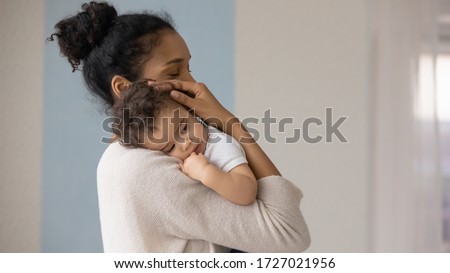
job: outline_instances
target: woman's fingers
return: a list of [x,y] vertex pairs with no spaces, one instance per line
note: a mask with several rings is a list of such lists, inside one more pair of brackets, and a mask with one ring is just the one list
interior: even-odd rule
[[171,81],[168,82],[174,87],[174,89],[186,92],[192,97],[196,97],[202,88],[206,88],[206,87],[203,83],[191,82],[175,80]]
[[207,89],[207,88],[203,83],[191,82],[175,80],[162,82],[157,82],[150,80],[147,83],[159,91],[166,92],[173,90],[177,90],[182,91],[191,97],[196,97],[201,90],[203,89]]
[[170,93],[171,98],[177,102],[188,107],[189,108],[193,108],[195,107],[194,103],[194,99],[186,95],[181,92],[174,90]]
[[202,83],[175,80],[171,81],[154,83],[152,82],[148,82],[157,90],[170,92],[170,95],[173,100],[189,108],[194,110],[196,115],[203,119],[208,124],[212,123],[220,129],[225,131],[229,128],[223,128],[222,121],[226,121],[235,118],[229,111],[224,108],[207,87],[206,85]]
[[195,108],[194,100],[200,92],[201,88],[206,87],[202,84],[200,85],[194,82],[176,81],[178,80],[163,82],[155,82],[149,80],[148,83],[151,86],[156,90],[160,92],[170,92],[171,97],[176,101],[190,108]]
[[162,92],[169,92],[175,89],[171,82],[154,82],[148,81],[148,84],[156,90]]

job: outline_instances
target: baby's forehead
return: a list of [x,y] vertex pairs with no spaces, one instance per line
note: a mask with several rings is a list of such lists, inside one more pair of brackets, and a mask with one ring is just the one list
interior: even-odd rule
[[158,115],[157,114],[158,117],[175,118],[175,120],[180,119],[188,118],[190,114],[188,110],[182,105],[170,99],[167,101],[165,101],[163,106]]
[[161,130],[165,130],[163,129],[171,127],[167,125],[173,125],[177,126],[181,123],[186,122],[190,115],[187,109],[177,103],[173,102],[174,103],[166,103],[162,107],[159,112],[156,116],[156,120],[154,120],[154,124],[156,129]]

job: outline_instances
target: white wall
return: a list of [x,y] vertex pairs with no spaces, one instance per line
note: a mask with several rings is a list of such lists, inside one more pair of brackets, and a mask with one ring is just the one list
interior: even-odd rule
[[[324,120],[326,107],[332,107],[335,121],[339,116],[349,116],[340,129],[350,143],[338,143],[335,137],[333,143],[308,144],[303,141],[297,144],[275,144],[262,143],[265,149],[279,167],[284,175],[292,180],[303,190],[305,195],[302,206],[312,234],[311,252],[355,252],[368,250],[368,171],[366,166],[368,162],[367,144],[368,140],[367,109],[367,21],[367,1],[353,0],[330,1],[320,0],[283,1],[249,0],[236,2],[235,110],[242,117],[252,116],[261,117],[266,109],[271,107],[273,117],[293,117],[295,125],[286,129],[300,128],[304,119],[315,116]],[[0,80],[4,84],[0,96],[0,124],[2,128],[0,152],[0,252],[34,252],[40,250],[41,168],[43,67],[44,27],[44,0],[26,1],[1,0],[0,5]],[[323,127],[309,133],[324,133]],[[279,138],[291,135],[277,134]]]
[[44,36],[44,0],[28,1],[1,0],[0,5],[0,80],[2,87],[0,94],[0,123],[1,127],[0,166],[1,177],[0,184],[0,252],[38,252],[40,248],[40,187],[41,165],[42,117],[43,56]]
[[[367,123],[368,65],[368,25],[368,1],[354,0],[328,1],[307,0],[297,1],[252,0],[248,1],[236,1],[236,78],[235,105],[236,113],[242,118],[252,116],[261,117],[266,109],[271,108],[273,117],[294,117],[294,125],[288,129],[299,128],[307,117],[316,117],[324,120],[326,107],[333,107],[333,120],[337,120],[339,116],[349,116],[339,129],[350,143],[339,143],[335,137],[332,143],[309,144],[304,141],[294,144],[284,144],[281,138],[292,135],[291,130],[286,134],[279,133],[277,144],[260,143],[281,170],[283,175],[295,182],[304,192],[302,207],[312,235],[312,244],[308,252],[369,252],[368,233],[368,152],[367,147],[369,127]],[[324,128],[312,126],[311,135],[324,134]]]

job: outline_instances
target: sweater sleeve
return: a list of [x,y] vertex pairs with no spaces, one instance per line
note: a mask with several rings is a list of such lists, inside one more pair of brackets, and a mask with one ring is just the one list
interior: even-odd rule
[[139,229],[149,229],[154,230],[154,234],[161,234],[189,240],[203,240],[215,244],[237,249],[248,252],[302,252],[310,246],[310,235],[300,208],[302,193],[297,187],[283,177],[277,176],[266,177],[258,180],[258,191],[257,200],[249,206],[240,206],[226,200],[197,181],[191,179],[182,173],[176,160],[161,153],[142,149],[135,149],[118,158],[119,162],[115,166],[113,179],[115,184],[121,185],[120,190],[121,199],[126,199],[127,207],[132,207],[140,222]]

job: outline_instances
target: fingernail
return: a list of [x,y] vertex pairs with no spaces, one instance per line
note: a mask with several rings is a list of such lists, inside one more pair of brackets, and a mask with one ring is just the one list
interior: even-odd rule
[[173,91],[169,94],[174,98],[179,98],[179,96],[178,92],[174,91]]

